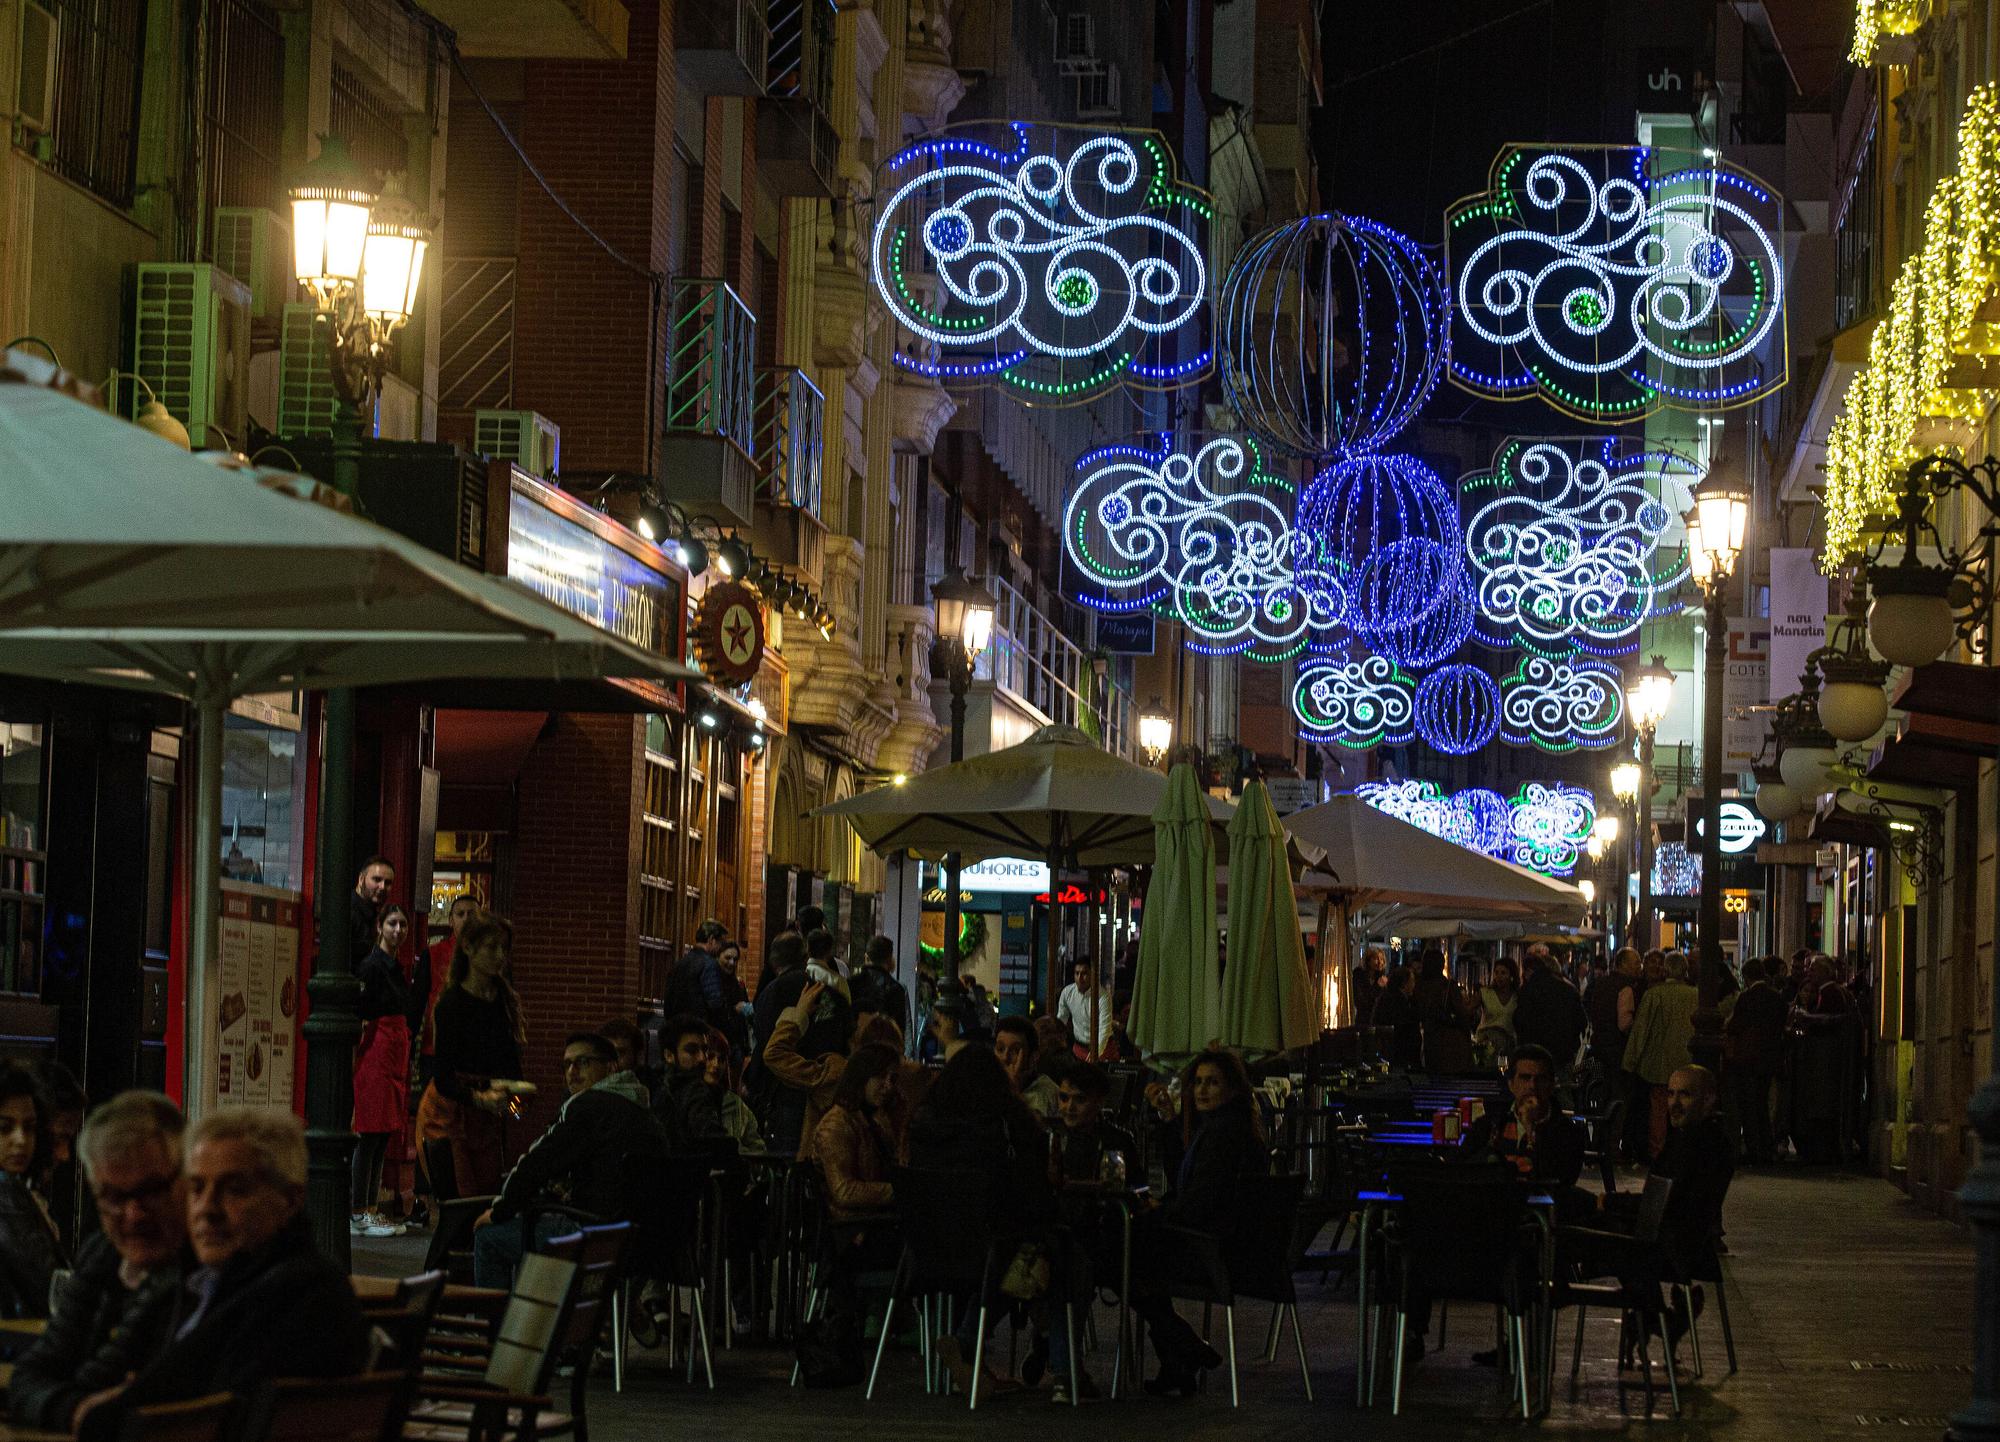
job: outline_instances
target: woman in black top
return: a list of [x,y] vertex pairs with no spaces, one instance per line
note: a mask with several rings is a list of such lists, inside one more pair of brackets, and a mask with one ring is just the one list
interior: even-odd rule
[[420,1007],[416,991],[400,960],[411,922],[405,907],[384,905],[377,916],[375,944],[356,970],[361,987],[358,1012],[364,1023],[354,1065],[354,1128],[359,1140],[353,1157],[350,1229],[354,1235],[389,1236],[401,1230],[377,1211],[384,1162],[391,1139],[400,1136],[407,1125],[411,1035]]
[[433,1014],[436,1034],[434,1077],[423,1098],[418,1115],[419,1134],[425,1141],[446,1140],[450,1143],[455,1195],[498,1194],[503,1168],[502,1118],[511,1094],[494,1082],[519,1078],[522,1070],[521,1048],[525,1035],[518,998],[505,974],[511,950],[512,928],[504,919],[483,911],[467,923],[453,958],[449,980]]
[[55,1271],[67,1265],[57,1230],[44,1204],[30,1186],[49,1147],[48,1110],[30,1068],[12,1060],[0,1066],[0,1316],[11,1319],[48,1317],[50,1282]]
[[1220,1365],[1221,1357],[1178,1315],[1160,1283],[1170,1278],[1178,1249],[1166,1228],[1193,1230],[1227,1241],[1238,1178],[1269,1171],[1269,1150],[1246,1071],[1237,1055],[1217,1050],[1197,1055],[1182,1076],[1182,1122],[1185,1145],[1168,1200],[1143,1218],[1144,1225],[1135,1242],[1133,1310],[1147,1323],[1162,1368],[1159,1377],[1144,1384],[1154,1395],[1193,1395],[1199,1370]]

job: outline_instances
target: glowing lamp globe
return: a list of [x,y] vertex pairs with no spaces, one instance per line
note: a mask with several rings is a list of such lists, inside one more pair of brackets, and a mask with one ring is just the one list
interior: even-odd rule
[[410,319],[419,294],[423,267],[430,236],[411,205],[391,186],[375,207],[366,237],[362,281],[363,310],[386,328],[393,329]]
[[1633,671],[1626,684],[1627,711],[1635,726],[1643,733],[1655,730],[1670,708],[1674,683],[1674,673],[1667,667],[1663,656],[1655,655],[1650,663]]
[[1871,567],[1868,576],[1872,599],[1868,619],[1869,638],[1876,652],[1891,663],[1914,667],[1936,661],[1950,646],[1955,636],[1955,621],[1949,597],[1951,576],[1943,567],[1923,566],[1906,553],[1903,562],[1893,567]]
[[1610,784],[1614,797],[1623,804],[1630,804],[1638,798],[1641,776],[1641,766],[1635,761],[1625,761],[1613,766],[1610,771]]
[[1780,781],[1769,781],[1759,785],[1754,797],[1755,806],[1761,816],[1773,823],[1787,821],[1799,814],[1803,807],[1803,799],[1798,791]]
[[1594,881],[1588,878],[1583,878],[1576,883],[1579,890],[1582,894],[1587,906],[1593,905],[1596,897],[1596,887]]
[[1725,581],[1732,575],[1746,536],[1749,498],[1737,484],[1713,471],[1697,489],[1687,525],[1690,568],[1696,582],[1705,586]]
[[1806,744],[1787,746],[1779,758],[1780,773],[1784,784],[1798,793],[1801,798],[1816,797],[1826,789],[1827,771],[1838,758],[1838,751],[1831,746]]
[[1621,830],[1620,819],[1616,813],[1607,811],[1598,815],[1593,826],[1594,836],[1607,847],[1617,841]]
[[1820,723],[1837,741],[1861,742],[1875,735],[1887,718],[1888,698],[1882,686],[1864,680],[1846,679],[1829,679],[1819,693],[1817,711]]

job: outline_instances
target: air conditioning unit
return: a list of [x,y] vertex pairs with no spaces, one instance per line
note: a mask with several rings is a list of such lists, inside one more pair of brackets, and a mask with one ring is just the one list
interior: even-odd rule
[[[243,444],[247,431],[250,350],[249,291],[243,284],[213,264],[139,263],[134,268],[128,369],[145,382],[156,398],[187,427],[196,448]],[[133,412],[144,400],[143,388],[134,386],[123,400]]]
[[280,320],[277,434],[286,439],[331,436],[337,398],[328,350],[329,326],[318,323],[319,311],[310,303],[285,304]]
[[22,134],[45,135],[52,129],[56,99],[59,28],[51,10],[33,0],[21,0],[16,98],[16,122]]
[[509,460],[525,472],[542,479],[552,479],[560,469],[560,433],[557,425],[532,410],[479,410],[474,413],[474,450],[492,458]]
[[1082,76],[1097,72],[1102,67],[1096,52],[1093,18],[1088,13],[1072,12],[1063,17],[1058,32],[1055,58],[1058,72],[1066,76]]
[[1116,117],[1121,111],[1119,67],[1114,64],[1104,67],[1100,72],[1077,75],[1077,110],[1080,117]]
[[219,207],[214,211],[213,262],[250,288],[252,319],[275,327],[281,323],[283,307],[294,299],[295,285],[290,227],[281,217],[265,209],[248,207]]

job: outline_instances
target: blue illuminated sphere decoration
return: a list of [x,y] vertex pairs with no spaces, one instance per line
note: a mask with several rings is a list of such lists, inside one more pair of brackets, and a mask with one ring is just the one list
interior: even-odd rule
[[1450,307],[1442,276],[1420,247],[1407,236],[1365,218],[1326,212],[1267,230],[1239,250],[1223,282],[1218,305],[1224,390],[1242,421],[1280,449],[1315,460],[1360,454],[1380,447],[1412,420],[1435,386],[1445,360]]
[[1476,610],[1476,595],[1470,569],[1459,566],[1456,583],[1442,586],[1437,603],[1409,622],[1364,632],[1364,638],[1372,649],[1409,669],[1425,668],[1449,658],[1467,641],[1472,631]]
[[1444,666],[1420,682],[1415,697],[1416,726],[1422,739],[1436,750],[1453,755],[1468,755],[1490,742],[1497,732],[1500,716],[1500,694],[1497,682],[1477,667],[1463,663]]
[[967,221],[957,212],[946,210],[932,215],[925,224],[926,235],[932,251],[946,258],[954,257],[964,252],[971,240],[971,233]]
[[1295,530],[1303,556],[1300,573],[1330,577],[1346,591],[1346,619],[1355,632],[1382,654],[1411,665],[1395,651],[1402,646],[1438,659],[1457,647],[1438,648],[1459,623],[1451,616],[1433,633],[1421,624],[1456,602],[1465,573],[1464,542],[1457,505],[1449,487],[1431,470],[1408,456],[1362,455],[1343,460],[1321,472],[1300,496]]
[[1509,844],[1513,829],[1513,809],[1507,800],[1498,793],[1485,788],[1472,788],[1458,794],[1456,798],[1466,813],[1471,833],[1470,846],[1489,855],[1501,855]]

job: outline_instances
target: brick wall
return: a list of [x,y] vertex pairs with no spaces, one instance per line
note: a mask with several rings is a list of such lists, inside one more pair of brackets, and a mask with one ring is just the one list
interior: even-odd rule
[[527,1022],[526,1073],[542,1090],[516,1138],[529,1141],[551,1122],[564,1093],[559,1065],[563,1038],[572,1031],[593,1029],[613,1016],[632,1016],[640,990],[636,875],[638,870],[643,722],[631,715],[559,714],[536,744],[520,773],[512,920],[515,930],[513,973]]
[[[561,427],[566,470],[645,472],[651,452],[666,337],[655,319],[650,281],[607,254],[529,178],[522,175],[518,245],[520,273],[515,325],[515,402],[546,414]],[[676,202],[671,136],[677,85],[672,48],[675,0],[632,0],[628,58],[623,62],[537,61],[526,66],[521,136],[527,153],[574,212],[630,261],[664,274],[669,268]]]

